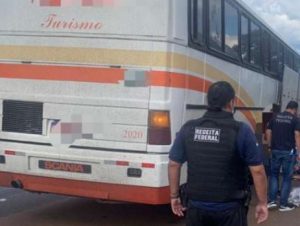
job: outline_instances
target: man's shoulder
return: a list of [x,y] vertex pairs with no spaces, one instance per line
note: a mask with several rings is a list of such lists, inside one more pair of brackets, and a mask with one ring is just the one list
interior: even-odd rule
[[275,116],[278,117],[285,117],[283,116],[288,117],[294,120],[295,119],[297,119],[297,117],[293,114],[287,111],[284,111],[279,113]]
[[200,117],[200,118],[188,120],[182,127],[184,128],[185,127],[194,126],[192,125],[197,125],[202,119],[202,117]]
[[189,120],[183,124],[178,132],[178,135],[182,135],[181,136],[185,134],[186,132],[187,131],[192,127],[196,125],[197,125],[197,121],[200,119],[191,119],[193,120]]
[[243,128],[250,129],[250,127],[247,123],[243,121],[239,121],[235,120],[238,124],[239,122],[240,127]]
[[235,121],[237,122],[239,126],[239,130],[238,134],[241,135],[247,136],[250,132],[251,135],[253,132],[250,126],[246,123],[242,121]]
[[[299,120],[297,116],[287,111],[282,111],[284,112],[281,112],[275,115],[272,119],[274,122],[280,121],[278,122],[285,122],[291,124],[289,123],[295,124],[299,123]],[[286,121],[281,121],[284,120]]]

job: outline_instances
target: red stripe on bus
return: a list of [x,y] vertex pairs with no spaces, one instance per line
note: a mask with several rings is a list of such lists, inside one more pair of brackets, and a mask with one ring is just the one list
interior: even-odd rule
[[83,181],[66,179],[45,177],[11,173],[5,172],[0,172],[0,186],[11,187],[11,181],[17,180],[21,181],[25,190],[32,191],[51,193],[67,195],[97,199],[101,199],[130,202],[150,204],[165,204],[169,203],[169,187],[163,187],[157,188],[140,186],[136,186],[116,184],[101,183],[95,182]]
[[61,6],[61,0],[40,0],[40,6]]
[[4,153],[6,155],[16,155],[16,152],[11,150],[5,150]]
[[5,78],[27,79],[44,80],[69,81],[87,82],[104,83],[117,83],[120,81],[124,80],[124,70],[115,68],[101,68],[69,66],[55,66],[41,65],[19,64],[0,64],[0,77]]
[[155,164],[151,163],[142,163],[142,168],[155,168]]
[[129,166],[129,162],[127,161],[116,161],[116,165],[121,166]]

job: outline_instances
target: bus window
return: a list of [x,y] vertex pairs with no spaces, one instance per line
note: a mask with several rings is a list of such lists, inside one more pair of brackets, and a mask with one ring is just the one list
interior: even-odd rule
[[203,0],[193,0],[192,3],[192,37],[194,42],[202,45],[204,41],[203,33]]
[[299,65],[300,67],[299,62],[299,56],[298,58],[296,54],[294,54],[294,70],[297,72],[299,72]]
[[245,16],[241,16],[241,55],[243,62],[249,62],[249,20]]
[[285,49],[285,63],[288,67],[292,69],[293,67],[293,56],[291,52],[291,51],[286,48]]
[[271,38],[270,47],[270,71],[275,74],[277,74],[278,70],[278,44],[277,40],[273,37]]
[[260,28],[256,23],[252,22],[251,23],[250,43],[250,63],[256,66],[260,66],[261,64],[261,45],[260,47],[261,39]]
[[263,31],[263,66],[265,71],[268,72],[270,71],[270,35],[267,31]]
[[225,52],[236,59],[238,56],[238,48],[239,44],[238,37],[238,10],[231,5],[226,1],[225,4]]
[[221,1],[217,0],[212,0],[210,1],[209,2],[209,43],[211,48],[222,51],[222,14]]
[[284,49],[282,44],[280,43],[279,42],[278,49],[278,69],[279,79],[281,79],[283,74],[283,53]]

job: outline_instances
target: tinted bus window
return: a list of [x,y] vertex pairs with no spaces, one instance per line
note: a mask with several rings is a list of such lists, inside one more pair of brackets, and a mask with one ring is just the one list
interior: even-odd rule
[[266,72],[269,72],[270,70],[270,35],[267,31],[263,31],[263,47],[262,45],[263,53],[263,67]]
[[286,48],[285,49],[285,63],[288,67],[292,69],[293,67],[293,57],[291,51]]
[[222,50],[222,14],[221,1],[219,0],[210,0],[209,3],[209,44],[211,48],[218,50]]
[[271,37],[270,48],[270,71],[274,73],[277,73],[278,71],[278,43],[276,39],[272,38]]
[[238,13],[237,9],[230,5],[229,3],[225,2],[225,52],[229,54],[231,56],[237,58],[238,56],[238,48],[239,44],[238,37]]
[[249,62],[249,19],[243,16],[241,18],[241,55],[243,62]]
[[254,65],[259,66],[261,65],[261,48],[260,43],[261,39],[260,30],[259,26],[257,25],[253,22],[251,22],[251,26],[250,41],[250,63]]
[[297,72],[299,72],[299,65],[300,67],[299,63],[299,59],[297,55],[295,53],[294,55],[294,70]]
[[283,59],[284,61],[283,56],[284,48],[282,44],[280,43],[279,42],[278,49],[278,72],[281,77],[283,73]]
[[192,0],[192,37],[194,42],[199,44],[203,44],[204,40],[203,33],[203,0]]

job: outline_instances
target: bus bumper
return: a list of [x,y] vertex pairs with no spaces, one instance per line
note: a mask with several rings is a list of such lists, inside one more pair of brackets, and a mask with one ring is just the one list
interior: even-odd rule
[[12,187],[12,183],[17,181],[21,183],[23,189],[28,191],[45,193],[49,193],[82,197],[107,200],[120,201],[139,203],[156,205],[163,204],[167,204],[170,202],[169,195],[169,187],[158,187],[160,188],[125,185],[119,184],[111,184],[87,181],[71,180],[70,179],[56,178],[45,177],[14,173],[4,172],[0,172],[0,186],[8,187]]

